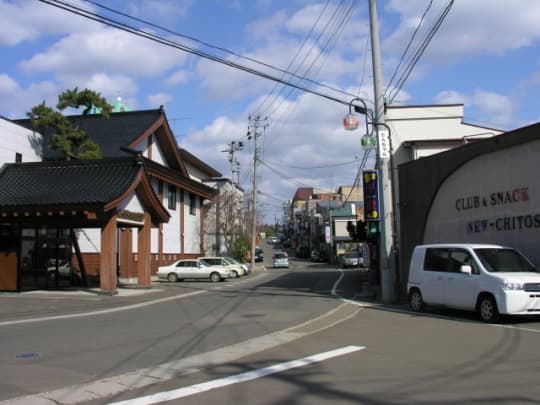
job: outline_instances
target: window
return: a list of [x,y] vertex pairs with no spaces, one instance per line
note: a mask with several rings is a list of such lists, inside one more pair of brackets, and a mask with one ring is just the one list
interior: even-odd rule
[[428,248],[426,251],[424,263],[424,271],[430,271],[443,272],[447,271],[448,253],[448,249],[438,248]]
[[536,268],[518,252],[512,249],[504,248],[505,249],[497,248],[478,248],[480,249],[475,249],[475,251],[486,270],[490,272],[537,272]]
[[190,194],[189,197],[189,211],[190,215],[195,215],[196,211],[196,195],[192,194]]
[[472,274],[479,274],[479,271],[477,267],[475,262],[469,253],[465,250],[450,250],[450,271],[452,272],[459,273],[462,265],[467,265],[472,267]]
[[168,208],[171,210],[176,210],[177,202],[177,194],[176,187],[172,185],[168,184]]

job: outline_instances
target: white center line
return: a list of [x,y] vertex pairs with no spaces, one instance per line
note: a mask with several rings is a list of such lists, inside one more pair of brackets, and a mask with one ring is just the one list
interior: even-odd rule
[[243,373],[182,388],[118,402],[112,403],[108,405],[150,405],[165,401],[169,401],[197,394],[214,389],[219,388],[238,383],[249,381],[295,368],[301,367],[323,361],[331,358],[340,356],[365,349],[365,347],[359,346],[349,346],[329,351],[288,362],[278,364],[264,368]]

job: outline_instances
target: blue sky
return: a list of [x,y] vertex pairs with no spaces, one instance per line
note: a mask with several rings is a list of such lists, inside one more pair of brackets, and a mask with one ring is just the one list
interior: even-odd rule
[[[54,107],[59,93],[75,86],[97,90],[111,101],[120,96],[131,109],[152,109],[163,105],[179,144],[229,177],[230,167],[224,150],[230,141],[245,141],[244,150],[238,152],[241,185],[247,190],[251,188],[253,144],[246,138],[249,114],[268,116],[270,124],[261,138],[263,166],[259,166],[262,211],[269,222],[280,215],[279,208],[301,186],[329,189],[353,183],[357,159],[361,154],[359,135],[342,130],[341,121],[347,109],[343,105],[308,93],[275,86],[273,82],[185,52],[148,41],[34,0],[0,1],[0,116],[18,119],[42,100]],[[279,77],[282,73],[201,44],[207,43],[314,80],[303,85],[341,100],[349,100],[351,93],[372,101],[373,90],[369,36],[368,1],[238,0],[82,1],[64,0],[69,3],[113,18],[191,47]],[[456,0],[448,15],[400,90],[391,101],[393,105],[464,103],[466,122],[501,129],[517,128],[540,120],[540,2],[524,0]],[[384,88],[389,90],[388,85],[408,42],[425,14],[412,49],[424,39],[449,0],[379,0],[378,5]],[[95,3],[199,40],[195,42],[100,8]]]

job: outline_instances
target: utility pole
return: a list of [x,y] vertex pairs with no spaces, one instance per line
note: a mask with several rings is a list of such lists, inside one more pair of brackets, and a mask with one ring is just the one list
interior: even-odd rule
[[382,80],[378,26],[378,21],[376,0],[369,0],[372,55],[374,82],[375,114],[375,120],[374,124],[377,134],[377,153],[376,168],[379,174],[379,193],[381,197],[379,203],[379,211],[381,212],[380,225],[379,260],[380,276],[382,299],[387,304],[396,300],[394,284],[396,278],[394,237],[393,230],[393,212],[390,159],[390,146],[389,134],[386,128],[384,98],[381,85]]
[[262,119],[258,116],[254,118],[250,116],[249,121],[248,139],[254,139],[253,171],[252,209],[251,250],[251,267],[253,270],[255,263],[255,255],[257,226],[256,222],[257,216],[256,217],[257,174],[258,155],[259,155],[258,139],[261,134],[260,128],[266,128],[267,124],[260,123],[265,120],[266,122],[267,118]]
[[227,148],[221,152],[226,152],[229,154],[228,159],[231,165],[231,179],[234,184],[239,184],[239,175],[240,169],[239,171],[240,163],[236,160],[235,151],[242,150],[243,146],[243,142],[239,141],[231,141],[227,146]]

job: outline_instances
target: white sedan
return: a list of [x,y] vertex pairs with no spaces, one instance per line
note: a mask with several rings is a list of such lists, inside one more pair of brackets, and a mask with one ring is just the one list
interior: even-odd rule
[[199,260],[194,259],[180,260],[166,266],[160,266],[156,274],[159,279],[167,280],[171,282],[175,282],[186,279],[208,279],[214,282],[219,282],[226,278],[231,278],[232,276],[231,270],[223,266],[211,266]]

